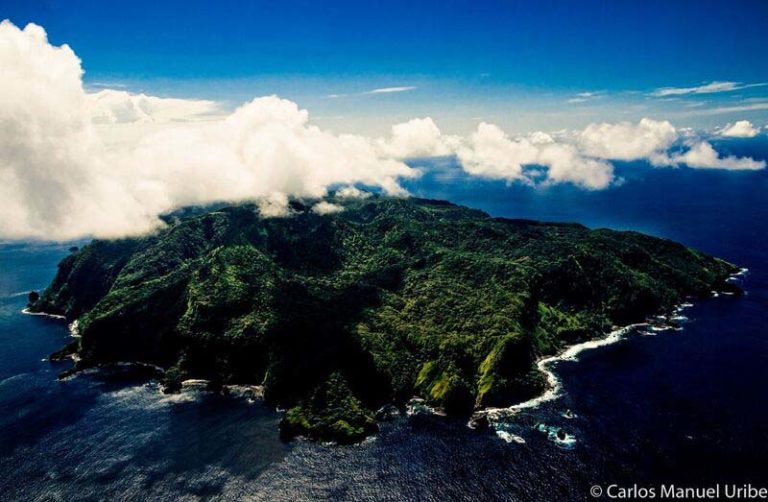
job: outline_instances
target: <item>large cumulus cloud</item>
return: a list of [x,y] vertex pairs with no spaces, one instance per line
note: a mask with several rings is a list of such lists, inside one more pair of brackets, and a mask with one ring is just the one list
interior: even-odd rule
[[154,192],[148,199],[161,199],[164,207],[201,203],[213,200],[239,200],[270,197],[276,193],[292,196],[320,197],[324,195],[330,185],[362,183],[381,187],[388,193],[404,193],[397,182],[399,178],[415,175],[414,171],[399,161],[380,157],[371,143],[357,136],[332,134],[309,124],[309,114],[292,102],[272,96],[255,99],[240,107],[223,120],[210,123],[179,126],[150,135],[143,140],[126,161],[148,192]]
[[49,44],[44,29],[30,24],[23,31],[6,21],[0,24],[0,184],[0,197],[3,215],[0,219],[0,237],[26,237],[61,238],[96,233],[114,236],[129,232],[136,228],[149,229],[155,223],[141,209],[141,204],[130,195],[103,161],[103,151],[93,129],[89,115],[90,101],[82,87],[80,61],[68,46],[55,47]]
[[[397,179],[415,175],[415,171],[399,160],[381,156],[373,144],[363,137],[331,134],[310,124],[308,113],[289,101],[273,97],[256,98],[222,119],[192,122],[188,118],[215,112],[215,107],[207,101],[164,99],[113,91],[88,94],[83,87],[81,62],[68,46],[55,47],[48,42],[44,29],[31,23],[22,30],[5,20],[0,26],[0,198],[3,202],[0,237],[62,239],[91,235],[110,237],[149,231],[159,225],[157,214],[181,205],[223,200],[263,200],[271,215],[279,214],[289,196],[322,196],[330,185],[360,183],[380,187],[388,193],[403,193]],[[162,123],[162,128],[143,129],[150,133],[116,145],[104,139],[102,124]]]
[[512,139],[498,126],[484,122],[479,124],[476,131],[471,134],[465,143],[457,148],[457,155],[465,170],[470,174],[491,178],[511,180],[524,180],[523,166],[535,163],[538,156],[538,150],[530,141],[525,138]]
[[576,140],[586,155],[599,158],[628,161],[648,158],[665,151],[678,140],[678,133],[674,126],[667,121],[660,121],[644,118],[635,124],[629,122],[592,124],[576,134]]
[[[456,154],[463,167],[469,174],[494,179],[502,179],[510,181],[520,181],[528,184],[543,183],[570,183],[590,189],[604,188],[610,184],[613,178],[613,169],[610,164],[601,160],[586,157],[573,145],[556,142],[550,135],[541,132],[533,133],[527,137],[511,138],[496,125],[480,122],[476,131],[472,133],[466,141],[457,141]],[[534,165],[546,168],[544,172],[533,170],[526,170],[526,166]]]

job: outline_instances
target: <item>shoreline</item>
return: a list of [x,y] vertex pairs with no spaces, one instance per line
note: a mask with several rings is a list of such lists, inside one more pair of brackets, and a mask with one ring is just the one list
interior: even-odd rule
[[[24,307],[20,312],[26,315],[47,317],[47,318],[66,321],[66,316],[57,314],[53,314],[44,312],[33,312],[29,310],[29,307]],[[71,337],[76,338],[80,338],[78,320],[76,319],[68,324],[68,329]]]
[[546,376],[548,387],[542,394],[523,402],[514,404],[507,407],[489,407],[476,411],[473,416],[485,416],[488,420],[488,424],[501,438],[508,442],[525,442],[520,438],[496,427],[501,423],[525,409],[534,409],[547,402],[555,400],[561,396],[562,385],[561,381],[550,365],[562,361],[578,361],[577,357],[581,352],[614,344],[622,340],[627,333],[634,329],[651,325],[647,321],[623,326],[611,331],[603,337],[583,342],[567,347],[560,353],[539,359],[536,363],[536,368]]
[[[683,303],[676,304],[659,314],[647,316],[645,321],[618,327],[599,338],[589,340],[566,347],[559,353],[541,358],[535,362],[536,369],[545,375],[548,388],[541,394],[528,400],[505,407],[490,407],[476,410],[467,424],[469,428],[475,429],[475,419],[481,417],[485,418],[489,427],[493,429],[497,436],[507,442],[525,443],[524,439],[502,428],[510,419],[521,411],[534,409],[545,403],[555,400],[562,395],[562,382],[552,366],[561,361],[578,361],[578,355],[585,351],[614,344],[624,339],[627,334],[634,330],[645,327],[646,331],[638,334],[655,334],[648,331],[658,332],[672,330],[678,331],[684,329],[677,324],[688,320],[681,312],[695,305],[687,298]],[[222,387],[223,393],[235,397],[246,397],[249,401],[263,399],[264,387],[259,385],[226,385]],[[101,369],[127,367],[151,368],[160,373],[164,373],[166,369],[147,363],[126,361],[66,372],[65,378],[72,377],[78,373]],[[427,406],[424,400],[414,396],[406,405],[406,416],[422,413],[444,416],[443,410]],[[207,389],[209,381],[200,379],[188,379],[182,382],[181,392]],[[58,320],[66,320],[66,316],[41,312],[32,312],[26,307],[20,312],[27,315],[42,316]],[[748,272],[748,268],[740,268],[724,280],[730,282],[738,279]],[[79,338],[77,319],[68,325],[71,337]],[[723,295],[713,290],[710,298],[716,298]],[[72,354],[71,358],[76,362],[77,354]]]
[[[649,327],[654,331],[682,330],[683,328],[668,324],[670,320],[675,321],[675,317],[682,317],[683,322],[688,319],[680,314],[685,310],[694,306],[690,299],[673,306],[670,313],[660,314],[648,318],[645,322],[629,324],[611,331],[604,337],[579,343],[568,347],[558,354],[539,359],[536,363],[536,368],[545,374],[549,388],[540,395],[526,401],[506,407],[491,407],[478,410],[473,414],[473,419],[468,423],[468,427],[475,428],[470,425],[476,416],[484,416],[488,421],[489,427],[493,429],[497,436],[507,442],[525,443],[524,439],[498,427],[504,424],[505,420],[514,416],[523,410],[536,408],[542,404],[556,399],[561,396],[562,382],[550,365],[562,361],[577,361],[580,353],[589,350],[614,344],[622,340],[632,330],[644,327]],[[750,269],[741,267],[739,271],[732,274],[725,280],[730,282],[744,276]],[[722,296],[713,290],[711,298],[717,298]]]
[[62,315],[43,312],[33,312],[29,310],[29,307],[26,307],[21,310],[21,314],[36,316],[41,316],[59,320],[66,320],[66,317]]

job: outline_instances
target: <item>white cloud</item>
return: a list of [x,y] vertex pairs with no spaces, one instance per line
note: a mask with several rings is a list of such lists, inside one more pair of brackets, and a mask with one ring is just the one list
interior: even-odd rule
[[342,206],[325,201],[322,201],[317,203],[312,207],[312,211],[320,215],[332,214],[340,212],[344,210],[344,207]]
[[125,91],[106,89],[101,91],[87,95],[91,102],[91,110],[92,118],[95,123],[121,124],[130,123],[165,123],[177,121],[184,121],[197,120],[220,111],[217,103],[207,100],[178,99],[174,98],[162,98],[140,94],[132,94]]
[[448,155],[452,152],[448,144],[449,138],[443,135],[432,118],[416,118],[409,121],[392,126],[390,139],[379,138],[376,142],[379,149],[387,156],[403,159],[407,158]]
[[[418,88],[415,86],[395,86],[389,87],[377,88],[355,94],[352,94],[353,97],[355,95],[360,96],[382,94],[398,93],[403,92],[407,92]],[[327,98],[333,99],[345,97],[349,96],[348,94],[340,93],[334,93],[324,96]]]
[[700,116],[748,112],[755,111],[768,110],[768,102],[748,102],[750,103],[740,105],[722,106],[710,108],[698,109],[690,111],[685,114],[687,116]]
[[257,204],[260,215],[265,218],[276,218],[291,216],[291,211],[289,207],[289,198],[285,193],[279,192],[272,192],[258,199]]
[[536,131],[528,134],[528,139],[534,144],[541,145],[554,143],[555,141],[553,137],[549,134],[545,132],[540,131]]
[[[625,122],[610,124],[592,124],[576,134],[576,141],[585,155],[604,159],[629,161],[636,160],[646,160],[655,166],[668,166],[682,163],[695,168],[762,169],[766,164],[749,158],[740,158],[732,156],[721,157],[708,142],[694,141],[695,135],[692,130],[685,128],[678,130],[667,121],[658,121],[645,118],[636,124]],[[689,148],[686,152],[673,155],[668,154],[669,148],[684,139]]]
[[150,132],[160,130],[169,124],[185,122],[196,122],[223,118],[223,113],[218,103],[207,100],[191,99],[163,98],[141,94],[135,94],[120,90],[105,89],[98,92],[87,94],[91,118],[102,141],[109,147],[119,147],[132,144]]
[[166,207],[200,203],[212,200],[238,200],[267,197],[274,192],[296,196],[319,197],[325,195],[330,185],[362,183],[381,187],[388,193],[398,194],[403,192],[397,178],[412,176],[416,172],[399,161],[380,157],[370,141],[355,135],[335,135],[309,124],[309,113],[290,101],[271,96],[256,99],[240,107],[223,120],[209,123],[181,125],[145,137],[128,159],[128,163],[146,186],[159,187]]
[[103,160],[103,152],[95,135],[88,113],[90,102],[82,87],[80,61],[68,46],[54,47],[48,43],[45,31],[41,27],[31,24],[21,30],[6,20],[0,23],[0,67],[2,71],[0,82],[0,199],[3,205],[0,220],[0,236],[8,238],[30,237],[53,238],[72,237],[89,233],[96,228],[103,230],[103,235],[119,236],[137,227],[149,230],[156,222],[156,218],[147,218],[138,201],[131,196]]
[[392,87],[379,88],[364,92],[363,94],[379,94],[394,93],[410,91],[416,89],[416,86],[398,86]]
[[732,124],[727,124],[719,133],[721,136],[743,138],[751,138],[755,136],[759,133],[759,130],[753,126],[751,122],[747,120],[739,120]]
[[576,104],[591,101],[600,97],[601,97],[602,93],[600,92],[580,92],[574,95],[576,96],[570,98],[566,100],[566,103],[572,104]]
[[670,87],[658,88],[649,95],[659,97],[683,95],[698,94],[707,94],[725,92],[729,92],[742,89],[767,85],[768,83],[761,83],[743,84],[738,82],[726,81],[714,81],[709,83],[691,87]]
[[539,164],[548,166],[547,177],[548,181],[555,183],[569,182],[590,189],[601,189],[610,185],[614,178],[612,165],[603,160],[588,158],[582,155],[575,146],[563,144],[551,144],[541,149],[537,160]]
[[[3,202],[0,237],[62,239],[91,235],[110,237],[149,231],[159,225],[157,214],[181,205],[203,203],[219,200],[263,200],[262,211],[275,216],[285,209],[288,196],[323,196],[330,185],[359,183],[381,187],[386,193],[404,193],[397,180],[417,173],[400,161],[381,157],[369,140],[353,135],[335,135],[310,124],[308,113],[294,103],[274,97],[259,98],[247,103],[225,118],[206,122],[173,122],[211,111],[210,104],[136,96],[112,91],[96,100],[83,89],[81,62],[68,46],[50,46],[43,28],[30,24],[23,31],[6,21],[0,24],[0,67],[4,73],[0,85],[0,198]],[[103,140],[102,128],[147,122],[165,121],[166,125],[143,136],[138,142],[116,149]],[[97,127],[92,122],[94,114],[110,124]]]
[[740,170],[755,170],[762,169],[766,167],[765,161],[757,161],[749,157],[721,156],[716,152],[710,143],[704,141],[700,141],[691,145],[690,149],[685,153],[676,155],[672,157],[673,162],[685,164],[689,167],[696,168],[706,168]]
[[456,153],[465,171],[473,175],[491,178],[511,180],[524,180],[523,165],[536,163],[538,155],[538,150],[531,142],[524,138],[512,140],[497,125],[481,122],[475,132],[470,135],[467,144],[460,146]]
[[636,160],[646,158],[669,148],[678,138],[678,134],[674,126],[667,121],[657,121],[652,119],[644,118],[637,124],[627,122],[591,124],[576,134],[576,141],[586,155],[599,158],[617,160]]
[[[467,139],[454,139],[452,146],[465,171],[472,175],[535,184],[570,183],[589,189],[600,189],[610,186],[614,180],[614,172],[611,160],[645,160],[655,166],[670,166],[685,164],[693,168],[758,169],[765,168],[765,162],[731,156],[721,157],[709,143],[696,140],[691,129],[677,129],[668,122],[645,118],[636,123],[625,122],[592,124],[579,131],[562,131],[553,135],[538,131],[530,134],[526,137],[512,138],[494,124],[482,123]],[[685,139],[687,151],[676,154],[669,154],[669,149]],[[526,169],[526,166],[543,166],[546,170]]]
[[363,199],[367,198],[371,196],[370,192],[363,191],[353,186],[347,186],[342,188],[335,192],[335,196],[344,199],[355,198],[359,199]]
[[[571,183],[590,189],[598,189],[607,187],[613,180],[613,168],[609,163],[602,160],[585,157],[574,145],[558,143],[548,134],[541,132],[532,133],[529,137],[512,139],[497,126],[482,122],[466,143],[457,149],[457,156],[465,170],[470,174],[483,177],[528,183]],[[546,167],[542,181],[537,174],[530,174],[523,168],[528,165],[540,165]]]

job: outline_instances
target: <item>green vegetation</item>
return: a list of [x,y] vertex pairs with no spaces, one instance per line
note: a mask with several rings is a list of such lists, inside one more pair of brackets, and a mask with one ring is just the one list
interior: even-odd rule
[[332,374],[329,378],[313,391],[312,396],[288,410],[281,424],[281,435],[285,438],[289,438],[299,435],[317,439],[332,439],[343,444],[358,442],[378,430],[378,426],[370,410],[366,409],[358,399],[354,396],[342,374],[337,372]]
[[31,307],[35,310],[61,314],[80,323],[79,368],[127,359],[168,367],[164,382],[174,391],[185,378],[208,378],[214,386],[237,383],[265,385],[265,399],[288,410],[281,427],[284,438],[299,434],[322,440],[353,442],[376,430],[372,410],[389,403],[401,404],[416,394],[451,414],[465,414],[480,406],[506,405],[538,395],[547,384],[535,368],[536,359],[573,343],[605,333],[613,325],[634,322],[692,296],[730,287],[724,280],[737,269],[733,265],[669,241],[630,232],[591,230],[579,225],[492,218],[481,212],[439,201],[374,197],[352,200],[328,199],[345,207],[344,211],[328,215],[314,214],[307,202],[294,202],[292,217],[262,219],[253,204],[183,212],[168,218],[168,228],[144,238],[92,242],[63,259],[53,283]]

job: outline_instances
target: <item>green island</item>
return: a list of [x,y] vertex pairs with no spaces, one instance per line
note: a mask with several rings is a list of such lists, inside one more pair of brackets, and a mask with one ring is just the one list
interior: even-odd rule
[[710,296],[712,290],[739,292],[727,279],[738,267],[671,241],[627,231],[593,230],[577,224],[558,224],[490,217],[486,213],[441,201],[372,195],[354,199],[331,196],[322,201],[334,211],[319,215],[315,200],[292,201],[290,216],[265,218],[253,204],[180,211],[164,218],[168,224],[152,235],[115,240],[95,240],[63,259],[51,285],[29,304],[32,311],[61,315],[78,323],[80,338],[64,350],[77,354],[75,370],[130,360],[164,367],[163,384],[168,393],[179,390],[184,379],[207,379],[214,388],[232,384],[263,385],[265,402],[287,409],[279,429],[285,439],[299,435],[319,440],[353,444],[378,430],[374,411],[386,405],[401,406],[415,395],[457,417],[484,407],[507,406],[543,393],[547,383],[535,361],[575,343],[604,335],[617,325],[625,325],[668,310],[686,298]]

